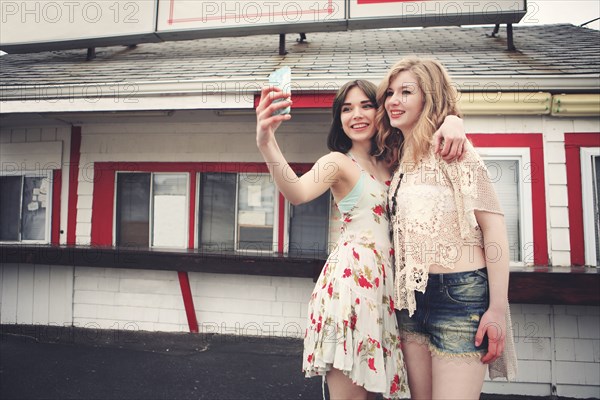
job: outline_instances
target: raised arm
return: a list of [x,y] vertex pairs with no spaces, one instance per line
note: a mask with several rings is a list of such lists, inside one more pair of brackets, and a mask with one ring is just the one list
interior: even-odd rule
[[490,304],[488,309],[482,316],[476,336],[476,345],[480,344],[486,333],[488,337],[488,353],[482,357],[482,362],[489,363],[495,360],[501,355],[504,348],[506,335],[506,315],[508,300],[509,262],[509,248],[506,227],[503,215],[479,211],[475,211],[475,215],[482,232],[484,240],[485,256],[488,276]]
[[291,100],[273,103],[274,100],[288,97],[289,95],[276,88],[271,87],[262,89],[260,103],[256,109],[257,117],[257,145],[278,188],[290,203],[297,205],[313,200],[322,194],[343,177],[340,166],[344,161],[339,153],[331,153],[324,156],[315,163],[310,171],[300,177],[292,170],[282,153],[275,138],[275,131],[283,121],[291,119],[289,114],[272,116],[274,111],[291,105]]
[[433,137],[434,152],[439,153],[446,162],[451,162],[458,158],[459,160],[464,152],[464,146],[467,139],[465,134],[464,121],[459,117],[452,115],[448,115],[441,126],[435,133]]

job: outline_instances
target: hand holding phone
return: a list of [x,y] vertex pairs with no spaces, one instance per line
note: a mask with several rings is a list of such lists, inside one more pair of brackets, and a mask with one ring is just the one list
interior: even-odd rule
[[[269,85],[276,87],[280,89],[285,93],[291,95],[291,69],[286,66],[279,69],[270,74],[269,79]],[[288,107],[281,109],[276,110],[273,115],[290,114],[290,107]],[[272,102],[277,103],[285,100],[283,99],[277,99]]]

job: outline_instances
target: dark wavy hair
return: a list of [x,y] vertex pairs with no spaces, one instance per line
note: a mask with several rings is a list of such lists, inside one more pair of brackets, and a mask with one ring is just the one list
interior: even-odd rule
[[[376,109],[379,106],[376,100],[377,96],[377,86],[369,81],[363,80],[354,80],[346,83],[339,89],[334,99],[332,109],[332,114],[333,118],[327,140],[327,146],[330,151],[336,151],[346,153],[352,148],[352,141],[346,134],[343,129],[341,121],[341,110],[349,91],[357,86],[362,91],[373,104]],[[377,135],[374,135],[372,139],[371,155],[377,154],[378,150],[376,141]]]

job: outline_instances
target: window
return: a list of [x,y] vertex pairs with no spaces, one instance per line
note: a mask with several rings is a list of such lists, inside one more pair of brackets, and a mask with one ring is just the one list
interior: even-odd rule
[[533,263],[533,228],[531,202],[531,165],[529,161],[529,149],[515,148],[477,148],[486,165],[504,213],[507,229],[511,264],[518,265]]
[[583,214],[585,257],[585,265],[600,266],[600,218],[599,209],[600,187],[600,148],[581,148],[581,170]]
[[49,243],[51,198],[51,183],[50,175],[42,176],[38,174],[26,174],[13,176],[0,176],[0,241],[43,243]]
[[115,237],[117,245],[122,246],[157,247],[170,247],[181,248],[186,247],[187,229],[188,175],[181,173],[117,173],[117,180]]
[[330,201],[331,195],[328,189],[324,194],[310,202],[302,205],[290,207],[290,220],[288,253],[293,256],[298,256],[321,257],[327,255],[328,251],[329,218],[330,210]]
[[204,251],[214,252],[225,251],[233,251],[235,247],[234,242],[235,242],[236,210],[237,174],[231,173],[206,173],[201,175],[200,180],[199,225],[199,235],[201,247]]
[[228,251],[272,252],[277,250],[276,235],[277,230],[276,199],[276,190],[269,174],[203,173],[200,178],[200,186],[198,222],[199,246],[203,251],[213,252]]

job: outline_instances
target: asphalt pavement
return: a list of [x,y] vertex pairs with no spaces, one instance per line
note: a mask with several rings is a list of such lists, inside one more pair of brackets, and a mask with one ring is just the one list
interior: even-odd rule
[[[322,399],[321,379],[317,378],[306,379],[301,372],[302,341],[298,339],[207,334],[140,332],[46,326],[1,325],[0,330],[0,399],[170,399],[226,400],[257,399]],[[484,400],[529,400],[534,398],[522,396],[481,395]]]

